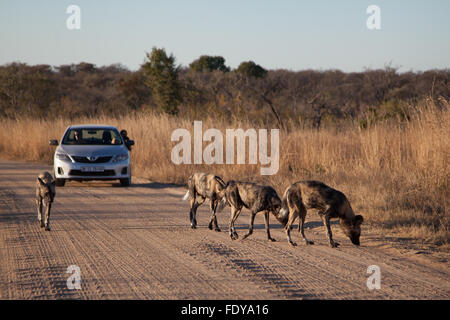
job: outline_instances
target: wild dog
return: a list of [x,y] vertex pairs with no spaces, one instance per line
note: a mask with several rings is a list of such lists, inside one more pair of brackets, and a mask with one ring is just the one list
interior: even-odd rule
[[244,235],[243,240],[253,233],[254,220],[257,213],[262,212],[264,213],[265,221],[265,226],[268,240],[275,241],[270,235],[269,218],[270,211],[283,225],[287,224],[283,220],[279,220],[279,212],[282,206],[282,203],[275,190],[269,186],[263,186],[248,182],[233,181],[229,181],[225,190],[225,194],[219,206],[219,212],[227,203],[231,208],[231,212],[229,228],[229,233],[232,240],[238,239],[238,234],[235,229],[234,224],[240,213],[243,207],[250,209],[251,213],[248,233]]
[[[50,173],[46,172],[43,172],[38,175],[36,186],[36,201],[38,216],[38,220],[42,229],[44,226],[46,231],[50,231],[50,212],[53,201],[56,193],[55,190],[56,183]],[[46,208],[45,215],[45,219],[43,219],[42,214],[43,204]]]
[[333,240],[330,224],[330,219],[335,218],[339,218],[341,228],[345,234],[351,241],[354,245],[360,245],[360,236],[361,230],[360,226],[364,218],[360,215],[355,215],[349,202],[345,195],[341,192],[330,187],[319,181],[300,181],[293,184],[287,188],[283,196],[283,203],[279,218],[287,220],[285,227],[288,241],[291,246],[297,245],[291,239],[290,232],[292,225],[297,217],[299,217],[299,224],[298,229],[302,236],[306,244],[315,244],[307,239],[304,233],[304,223],[308,208],[317,209],[326,229],[326,233],[331,247],[336,247],[340,244]]
[[200,205],[204,203],[206,199],[210,199],[210,208],[212,212],[211,218],[208,227],[211,231],[214,225],[214,231],[220,231],[216,216],[217,207],[224,194],[224,192],[226,185],[222,178],[213,174],[201,173],[195,173],[188,178],[188,190],[183,198],[184,201],[190,198],[190,218],[191,228],[195,229],[197,225],[196,215],[197,209]]

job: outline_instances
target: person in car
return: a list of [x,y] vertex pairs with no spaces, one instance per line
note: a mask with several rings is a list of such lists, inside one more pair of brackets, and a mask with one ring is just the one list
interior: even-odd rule
[[82,144],[83,139],[82,138],[82,132],[79,130],[75,130],[74,133],[74,143],[77,144]]
[[102,135],[102,140],[103,144],[109,145],[112,144],[112,136],[110,131],[106,130],[105,130]]
[[123,139],[125,144],[129,151],[131,151],[131,145],[129,143],[130,139],[127,134],[127,131],[124,129],[120,131],[120,133]]

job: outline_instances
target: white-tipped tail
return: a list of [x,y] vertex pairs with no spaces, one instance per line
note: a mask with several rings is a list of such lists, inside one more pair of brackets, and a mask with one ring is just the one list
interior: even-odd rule
[[223,211],[223,210],[227,204],[226,196],[224,196],[220,202],[216,211],[216,212],[220,212]]
[[182,199],[182,201],[184,201],[188,200],[190,194],[189,190],[188,190]]

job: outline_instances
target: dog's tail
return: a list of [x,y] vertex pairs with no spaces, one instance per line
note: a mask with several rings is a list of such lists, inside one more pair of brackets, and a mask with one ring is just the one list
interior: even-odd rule
[[218,176],[214,176],[214,179],[223,187],[221,188],[226,188],[227,184],[224,182],[222,178]]
[[285,226],[287,223],[289,211],[288,208],[282,207],[280,210],[278,218],[279,222],[283,224]]
[[182,199],[182,201],[184,201],[188,200],[191,196],[195,198],[196,194],[194,185],[193,184],[193,175],[191,175],[188,179],[187,185],[188,189],[186,193]]
[[188,190],[182,199],[182,201],[185,201],[189,199],[190,195],[190,191]]
[[225,194],[222,199],[219,203],[218,205],[217,212],[219,212],[223,211],[223,210],[228,203],[226,196],[226,194]]
[[283,196],[282,202],[282,206],[280,210],[280,214],[283,216],[284,216],[289,212],[287,200],[288,195],[287,194],[284,198]]
[[286,226],[287,223],[289,218],[289,214],[288,199],[289,194],[290,193],[286,192],[283,197],[281,205],[281,207],[278,212],[279,213],[275,213],[275,216],[278,221],[284,226]]

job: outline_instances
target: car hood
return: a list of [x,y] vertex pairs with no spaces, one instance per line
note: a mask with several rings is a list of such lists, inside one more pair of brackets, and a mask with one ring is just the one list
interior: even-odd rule
[[112,156],[124,153],[128,153],[127,148],[123,145],[115,145],[111,146],[99,145],[60,145],[56,151],[61,152],[68,154],[72,156]]

